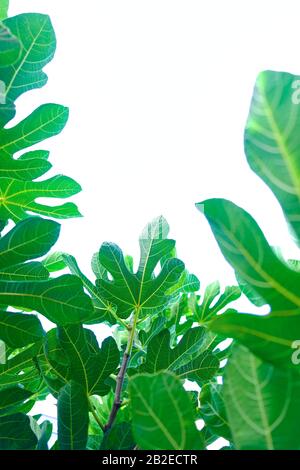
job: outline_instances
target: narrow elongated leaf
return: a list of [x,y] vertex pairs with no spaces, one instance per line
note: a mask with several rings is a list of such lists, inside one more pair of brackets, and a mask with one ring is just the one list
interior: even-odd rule
[[198,205],[199,210],[203,211],[210,224],[211,228],[223,254],[227,260],[244,280],[275,310],[292,309],[300,306],[300,296],[299,292],[300,278],[300,273],[292,270],[277,257],[269,245],[258,225],[250,215],[242,209],[229,201],[222,199],[212,199]]
[[255,87],[249,115],[245,131],[245,150],[249,165],[268,185],[274,193],[282,207],[289,222],[293,228],[300,244],[300,216],[299,212],[300,202],[300,139],[298,131],[300,123],[299,91],[300,77],[288,73],[268,71],[264,71],[258,75]]
[[224,396],[226,411],[233,437],[233,441],[235,448],[243,450],[252,449],[263,450],[286,449],[300,449],[300,438],[298,430],[300,415],[300,381],[299,374],[295,375],[289,370],[278,369],[266,363],[262,362],[248,350],[240,345],[236,345],[229,360],[224,379]]
[[41,340],[45,334],[39,319],[35,315],[31,315],[20,313],[0,311],[0,339],[4,341],[9,347],[16,348],[20,348],[27,345]]
[[147,372],[151,373],[163,370],[167,370],[174,371],[179,378],[188,378],[191,380],[201,381],[209,379],[215,374],[219,367],[219,361],[212,353],[206,350],[208,346],[207,342],[208,340],[205,329],[199,327],[191,329],[185,334],[177,345],[173,348],[170,347],[170,340],[171,338],[169,330],[164,329],[150,340],[148,345],[147,352],[146,361],[140,368],[142,372]]
[[24,414],[19,413],[12,415],[8,416],[0,417],[0,450],[34,450],[37,444],[37,440],[36,436],[32,430],[30,425],[30,421],[29,417]]
[[[47,81],[47,76],[42,70],[45,65],[51,60],[54,54],[56,46],[56,41],[54,32],[49,17],[45,15],[39,14],[26,13],[13,17],[4,20],[4,24],[13,35],[16,36],[22,45],[22,49],[17,61],[0,63],[0,79],[6,84],[5,100],[5,104],[0,106],[0,123],[3,125],[13,118],[15,113],[14,102],[20,95],[29,90],[42,87]],[[3,5],[2,15],[5,16],[6,5]]]
[[262,359],[282,367],[291,367],[300,373],[300,361],[292,361],[295,350],[294,344],[299,340],[300,324],[300,309],[290,311],[273,311],[270,315],[262,316],[229,312],[222,315],[210,323],[210,328],[225,337],[231,337],[236,339],[247,347]]
[[86,392],[82,386],[74,381],[71,381],[61,389],[58,400],[58,440],[60,450],[76,450],[85,449],[88,435],[88,401]]
[[194,418],[192,404],[187,393],[183,388],[182,383],[172,374],[165,372],[151,375],[147,374],[137,375],[130,379],[129,384],[129,390],[132,408],[133,430],[134,436],[138,446],[140,449],[163,450],[191,450],[204,448],[201,433],[197,431]]
[[163,265],[160,272],[156,277],[153,271],[160,261],[162,257],[166,256],[173,248],[175,244],[174,240],[170,240],[166,238],[169,230],[167,222],[161,217],[159,217],[145,227],[140,238],[140,249],[141,253],[139,267],[135,274],[130,271],[127,266],[121,249],[117,245],[110,243],[105,243],[101,246],[99,254],[99,262],[113,277],[113,281],[103,278],[97,279],[96,285],[99,289],[100,296],[105,298],[110,302],[117,306],[117,313],[120,318],[127,318],[134,310],[139,309],[142,315],[151,314],[154,310],[156,313],[166,307],[172,301],[172,295],[166,294],[173,286],[177,285],[184,270],[184,264],[179,260],[175,258],[167,259]]
[[89,316],[93,313],[93,309],[90,298],[83,292],[81,281],[76,277],[71,275],[65,275],[58,278],[44,281],[34,282],[10,282],[0,281],[0,303],[16,307],[27,308],[35,310],[42,314],[51,321],[60,325],[65,325],[79,323],[89,319]]

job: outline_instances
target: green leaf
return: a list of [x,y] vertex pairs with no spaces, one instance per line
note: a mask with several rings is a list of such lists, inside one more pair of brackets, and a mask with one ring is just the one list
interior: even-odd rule
[[[17,37],[13,35],[5,25],[1,22],[0,25],[0,67],[2,68],[3,64],[8,65],[15,63],[18,59],[20,55],[22,50],[22,46],[20,42]],[[1,9],[1,2],[6,0],[0,0],[0,21],[4,20],[3,19],[3,15],[5,14],[5,7]],[[5,91],[5,83],[1,93],[1,104],[6,100]],[[0,76],[2,75],[0,70]],[[0,109],[0,115],[1,113],[1,107]]]
[[212,199],[198,205],[198,209],[203,211],[210,224],[215,237],[224,256],[242,278],[275,310],[288,310],[300,306],[300,296],[299,292],[300,278],[300,273],[292,270],[275,255],[257,224],[249,214],[239,207],[229,201],[222,199]]
[[65,126],[68,119],[68,108],[57,104],[43,104],[35,110],[27,117],[13,127],[0,129],[0,150],[3,155],[11,156],[19,151],[36,144],[61,132]]
[[37,439],[35,435],[30,426],[30,421],[29,417],[24,414],[18,413],[13,415],[8,416],[0,417],[0,450],[32,450],[36,447],[37,443]]
[[79,267],[75,258],[69,254],[63,253],[62,256],[63,261],[70,270],[71,274],[78,276],[82,282],[84,286],[91,296],[95,307],[94,315],[89,319],[89,324],[93,324],[106,321],[113,325],[118,321],[118,317],[117,317],[111,304],[100,296],[98,290],[94,284],[82,273]]
[[23,154],[18,158],[11,158],[11,156],[5,153],[1,154],[0,167],[0,178],[9,178],[27,181],[28,180],[34,180],[39,177],[45,174],[49,170],[51,169],[51,165],[48,161],[49,152],[41,150],[34,150]]
[[146,362],[139,368],[143,372],[147,372],[152,373],[167,369],[174,372],[179,378],[189,378],[190,380],[203,381],[210,379],[216,373],[219,368],[219,361],[212,353],[206,350],[208,338],[205,329],[199,327],[188,330],[177,345],[173,348],[170,347],[171,336],[169,330],[164,329],[150,340],[147,349]]
[[245,131],[245,150],[250,167],[261,177],[274,193],[282,207],[289,222],[300,242],[300,218],[299,214],[300,200],[300,139],[298,131],[300,124],[299,91],[300,77],[288,73],[268,71],[264,71],[258,75],[255,87],[248,120]]
[[187,393],[183,388],[182,383],[172,374],[167,372],[151,375],[147,374],[143,374],[135,376],[129,380],[129,391],[130,395],[133,425],[133,433],[139,449],[152,450],[194,450],[203,448],[203,443],[201,433],[196,430],[192,404]]
[[0,281],[0,300],[2,304],[11,305],[15,307],[32,309],[37,311],[53,322],[63,326],[70,324],[81,323],[88,320],[93,311],[90,299],[83,291],[81,282],[77,277],[69,275],[64,275],[58,278],[45,281],[33,282],[8,282]]
[[40,353],[41,349],[41,343],[36,343],[8,360],[4,364],[0,364],[0,385],[1,389],[10,387],[14,385],[23,384],[26,388],[31,390],[32,385],[40,382],[40,373],[34,361]]
[[224,396],[226,411],[233,437],[234,446],[240,450],[250,450],[300,449],[300,438],[298,430],[300,415],[300,378],[289,370],[278,369],[257,359],[248,349],[236,344],[229,360],[224,379]]
[[202,302],[198,305],[196,304],[195,314],[199,323],[204,323],[208,321],[213,317],[217,315],[222,309],[228,306],[228,304],[236,300],[241,296],[241,292],[238,286],[227,286],[224,292],[220,295],[221,291],[219,282],[215,281],[207,286],[205,290]]
[[130,271],[127,266],[121,250],[117,245],[110,243],[103,243],[100,249],[99,256],[99,262],[113,277],[113,281],[101,278],[96,280],[96,284],[99,289],[99,295],[117,306],[117,313],[120,318],[126,319],[133,311],[137,309],[145,316],[163,309],[172,301],[173,297],[167,293],[172,287],[178,283],[184,270],[184,264],[179,260],[175,258],[166,260],[160,272],[156,277],[153,271],[160,261],[162,257],[166,256],[173,248],[175,244],[174,240],[166,239],[169,228],[167,222],[162,217],[158,217],[143,230],[140,239],[140,261],[138,269],[135,274]]
[[122,422],[114,425],[106,434],[105,432],[103,439],[101,443],[100,450],[132,450],[135,446],[135,442],[133,437],[131,428],[131,424],[126,422]]
[[263,316],[230,312],[225,313],[210,323],[209,327],[214,331],[226,337],[234,338],[246,346],[258,356],[264,360],[282,367],[290,367],[300,372],[300,367],[297,361],[292,361],[294,352],[296,356],[295,345],[299,339],[300,323],[300,309],[291,311],[272,311],[269,315]]
[[200,397],[200,410],[201,416],[205,422],[206,425],[213,434],[220,436],[228,440],[232,439],[228,421],[226,414],[224,402],[223,398],[221,394],[223,389],[223,385],[216,383],[207,383],[202,387]]
[[9,4],[9,0],[0,0],[0,20],[2,20],[6,18],[8,13]]
[[64,260],[63,259],[63,253],[61,252],[54,252],[50,254],[42,261],[43,266],[47,269],[48,272],[56,272],[62,270],[66,268],[66,264]]
[[53,221],[44,219],[37,217],[30,217],[25,220],[20,222],[5,235],[0,240],[0,269],[19,264],[42,256],[48,252],[49,250],[57,240],[60,232],[60,225]]
[[76,450],[85,449],[86,447],[88,435],[88,401],[86,393],[83,387],[79,384],[73,381],[71,381],[60,390],[58,401],[58,438],[60,450]]
[[44,280],[49,278],[49,273],[43,266],[40,262],[29,262],[25,264],[20,264],[3,268],[1,268],[0,275],[0,280],[13,281],[31,281]]
[[9,347],[16,348],[20,348],[29,344],[31,344],[41,340],[45,334],[39,319],[34,315],[22,314],[24,313],[6,312],[0,310],[0,339],[4,341]]
[[120,361],[120,355],[115,340],[111,337],[105,338],[100,349],[93,333],[89,330],[84,328],[80,325],[75,325],[70,327],[60,328],[58,334],[60,344],[69,362],[70,367],[67,379],[71,379],[81,384],[89,395],[105,395],[110,391],[110,386],[105,382],[111,374],[115,373]]
[[56,41],[51,22],[47,15],[27,13],[12,17],[4,20],[4,26],[10,31],[12,35],[16,36],[22,45],[21,53],[19,55],[18,60],[13,63],[0,62],[0,78],[6,84],[5,103],[0,106],[0,124],[5,124],[14,117],[15,113],[14,103],[20,95],[29,90],[42,87],[47,81],[47,77],[42,69],[52,58],[54,54],[56,46]]
[[0,391],[0,416],[8,415],[10,414],[14,414],[16,406],[23,403],[24,401],[29,399],[33,393],[23,388],[18,385]]

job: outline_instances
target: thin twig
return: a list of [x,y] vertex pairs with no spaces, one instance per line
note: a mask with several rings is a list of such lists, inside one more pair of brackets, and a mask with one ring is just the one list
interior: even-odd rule
[[90,412],[91,412],[95,420],[99,426],[102,430],[103,432],[105,431],[105,427],[104,426],[101,422],[100,419],[96,413],[94,406],[90,400],[90,398],[88,399]]

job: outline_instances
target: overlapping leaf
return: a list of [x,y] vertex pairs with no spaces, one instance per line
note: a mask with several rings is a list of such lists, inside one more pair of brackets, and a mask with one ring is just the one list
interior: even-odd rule
[[[54,32],[49,17],[46,15],[28,13],[5,19],[3,23],[13,36],[17,37],[21,45],[21,50],[16,60],[12,61],[0,61],[0,79],[4,82],[6,87],[5,96],[5,103],[0,106],[0,124],[3,125],[13,118],[15,113],[15,109],[14,102],[20,95],[29,90],[42,87],[47,81],[47,76],[42,70],[47,63],[51,60],[54,54],[56,46],[56,41]],[[1,36],[1,49],[4,40]],[[6,16],[4,7],[3,15]]]
[[281,367],[288,367],[300,372],[300,363],[292,360],[295,350],[294,346],[299,339],[300,325],[300,309],[295,310],[273,311],[268,315],[262,316],[229,312],[222,315],[210,323],[210,328],[214,331],[226,337],[233,337],[246,346],[258,356],[264,360]]
[[274,193],[281,205],[290,224],[293,228],[299,243],[300,241],[300,138],[298,130],[300,125],[300,97],[299,93],[300,77],[288,73],[268,71],[264,71],[258,75],[255,87],[249,116],[245,131],[245,150],[249,164],[254,171],[265,181]]
[[24,414],[18,413],[8,416],[0,417],[0,450],[31,450],[35,449],[37,444],[37,440],[36,436],[32,430],[30,425],[30,421],[29,417]]
[[208,350],[209,344],[208,345],[209,337],[205,329],[198,327],[189,330],[174,348],[170,347],[171,336],[168,329],[164,329],[150,340],[148,344],[147,351],[146,361],[140,368],[142,372],[146,372],[153,373],[162,370],[169,370],[174,372],[178,377],[203,382],[211,378],[217,371],[219,367],[219,361],[212,352]]
[[226,411],[233,437],[233,442],[236,448],[240,450],[254,449],[258,450],[293,449],[300,450],[300,438],[298,430],[298,425],[300,417],[300,378],[289,369],[283,370],[262,362],[248,350],[240,345],[236,345],[226,368],[224,380],[224,396]]
[[58,434],[59,450],[76,450],[85,449],[87,443],[88,431],[88,401],[86,392],[82,386],[74,381],[70,381],[60,391],[58,399]]
[[103,278],[97,279],[96,284],[99,290],[99,295],[105,298],[117,306],[117,313],[120,318],[127,318],[134,310],[139,309],[143,315],[151,314],[153,311],[157,312],[167,306],[172,299],[172,295],[168,295],[167,292],[178,283],[184,271],[184,264],[176,258],[167,259],[158,275],[154,276],[154,270],[162,258],[171,252],[175,244],[174,240],[166,239],[169,228],[167,222],[160,216],[150,224],[146,226],[140,238],[140,250],[141,254],[139,266],[137,271],[134,275],[128,268],[121,250],[117,245],[110,243],[104,243],[101,247],[99,254],[99,262],[111,275],[114,280],[108,280]]
[[201,304],[200,302],[195,304],[195,313],[197,320],[200,324],[204,323],[208,321],[214,317],[223,309],[236,300],[241,296],[241,292],[238,286],[227,286],[222,294],[221,293],[220,283],[216,281],[207,286],[204,292],[203,298]]
[[204,209],[204,213],[209,222],[217,241],[224,256],[242,278],[275,310],[290,310],[300,306],[300,296],[299,292],[300,278],[300,273],[291,269],[277,257],[269,245],[259,227],[252,217],[242,209],[229,201],[222,199],[210,199],[199,205],[200,210]]
[[183,388],[181,381],[174,375],[168,372],[153,374],[154,375],[146,374],[137,375],[130,379],[129,386],[133,424],[133,433],[139,448],[147,450],[194,450],[203,448],[203,439],[200,432],[196,429],[192,404],[187,393]]
[[6,345],[12,348],[19,348],[40,341],[43,337],[45,333],[39,320],[35,315],[32,315],[20,313],[3,311],[0,310],[0,339],[4,341]]
[[[52,346],[50,351],[46,353],[53,367],[53,372],[66,381],[73,380],[80,384],[86,391],[90,395],[104,395],[108,393],[110,389],[110,385],[106,382],[110,375],[114,373],[119,365],[120,355],[116,343],[112,337],[106,338],[103,342],[100,349],[95,336],[91,331],[84,328],[80,325],[72,326],[59,329],[56,346]],[[68,362],[62,363],[60,358],[54,356],[61,353],[58,352],[59,347]]]
[[216,383],[207,383],[202,387],[200,397],[200,415],[204,420],[207,427],[213,435],[220,436],[228,440],[232,439],[229,425],[228,420],[226,414],[224,402],[222,395],[223,385]]

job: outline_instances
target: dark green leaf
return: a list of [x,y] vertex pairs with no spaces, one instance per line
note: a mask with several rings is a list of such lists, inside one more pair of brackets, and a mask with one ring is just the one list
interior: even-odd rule
[[58,438],[60,450],[76,450],[85,449],[86,447],[88,435],[88,401],[86,392],[82,386],[74,381],[71,381],[61,389],[58,399]]
[[16,348],[20,348],[27,345],[41,340],[45,334],[39,319],[34,315],[30,315],[21,313],[9,312],[0,310],[0,339],[4,341],[9,347]]
[[34,433],[31,428],[30,423],[29,417],[20,413],[8,416],[0,417],[0,450],[32,450],[36,447],[37,443],[37,439]]

